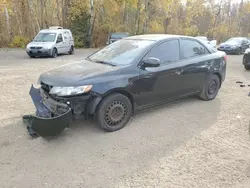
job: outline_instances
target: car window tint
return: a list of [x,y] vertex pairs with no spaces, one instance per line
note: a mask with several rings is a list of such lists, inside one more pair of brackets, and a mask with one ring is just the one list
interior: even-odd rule
[[161,64],[162,63],[165,63],[177,61],[181,58],[180,57],[179,43],[177,39],[173,40],[167,41],[159,45],[152,50],[147,56],[148,57],[152,57],[160,59]]
[[58,36],[59,37],[57,38],[62,40],[62,34],[59,34]]
[[193,40],[183,39],[180,42],[180,46],[181,46],[183,59],[192,57],[199,56],[206,54],[208,54],[209,53],[205,47],[198,42]]

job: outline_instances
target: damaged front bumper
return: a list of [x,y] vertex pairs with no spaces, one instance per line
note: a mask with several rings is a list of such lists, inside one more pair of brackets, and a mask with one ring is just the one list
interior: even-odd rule
[[29,93],[36,108],[36,114],[34,115],[25,115],[24,114],[23,119],[26,125],[30,135],[33,137],[41,136],[42,137],[56,136],[57,135],[65,129],[70,123],[73,117],[72,111],[70,107],[66,104],[59,102],[58,102],[53,99],[41,89],[37,89],[32,85]]

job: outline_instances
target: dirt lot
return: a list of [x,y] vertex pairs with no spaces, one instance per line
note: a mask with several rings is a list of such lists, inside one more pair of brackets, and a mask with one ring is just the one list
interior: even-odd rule
[[241,88],[235,82],[239,80],[250,84],[250,72],[245,71],[241,63],[243,56],[229,56],[226,80],[218,96],[215,100],[208,102],[201,101],[195,98],[186,99],[174,104],[170,104],[145,111],[135,116],[125,128],[117,132],[111,133],[106,133],[101,130],[92,122],[80,122],[73,125],[54,140],[49,141],[41,138],[31,140],[21,120],[21,115],[34,111],[28,92],[31,83],[35,83],[40,73],[56,66],[77,61],[94,50],[77,50],[74,56],[61,56],[56,59],[45,58],[41,59],[29,59],[22,50],[11,50],[9,51],[0,51],[0,103],[1,107],[0,112],[0,188],[32,188],[36,187],[51,188],[76,188],[80,187],[93,188],[133,187],[138,188],[146,187],[181,188],[249,188],[250,182],[250,138],[248,133],[250,97],[247,97],[250,87]]

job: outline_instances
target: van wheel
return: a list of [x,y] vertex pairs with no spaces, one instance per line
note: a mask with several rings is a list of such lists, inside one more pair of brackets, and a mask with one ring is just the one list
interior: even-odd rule
[[96,116],[98,124],[101,128],[109,132],[113,132],[123,128],[124,127],[125,127],[129,120],[131,116],[132,112],[132,105],[130,101],[127,97],[123,95],[118,93],[115,93],[108,96],[102,100],[98,109],[96,113]]
[[55,48],[53,48],[52,53],[52,58],[56,58],[58,54],[57,49]]
[[74,53],[74,47],[72,45],[68,53],[71,55]]
[[200,98],[203,100],[207,101],[212,100],[216,97],[220,88],[220,80],[218,76],[214,74],[213,74],[209,76],[200,94]]

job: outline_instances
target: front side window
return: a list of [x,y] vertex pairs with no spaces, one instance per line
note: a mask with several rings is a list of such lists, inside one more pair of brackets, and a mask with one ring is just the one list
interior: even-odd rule
[[99,61],[103,62],[107,62],[116,66],[123,66],[131,64],[141,53],[142,51],[150,45],[154,43],[156,41],[146,40],[137,40],[127,39],[123,39],[115,42],[107,46],[90,56],[87,58],[93,61],[97,62]]
[[205,46],[201,45],[198,41],[186,39],[182,39],[180,42],[180,44],[182,51],[182,58],[184,59],[193,57],[198,56],[204,55],[209,53],[207,49],[206,50]]
[[157,58],[159,59],[161,64],[173,62],[178,61],[180,58],[179,42],[178,39],[173,39],[175,40],[170,40],[162,43],[153,49],[147,56],[148,58],[152,57]]
[[63,40],[62,35],[63,34],[59,34],[57,40],[58,41],[62,41]]
[[56,33],[39,33],[34,39],[33,41],[36,42],[54,42],[56,37]]

